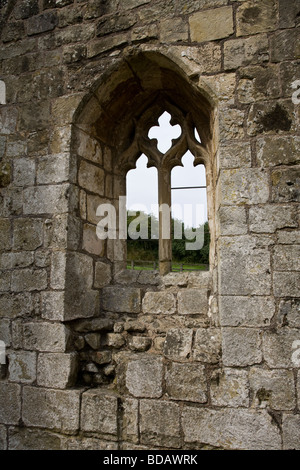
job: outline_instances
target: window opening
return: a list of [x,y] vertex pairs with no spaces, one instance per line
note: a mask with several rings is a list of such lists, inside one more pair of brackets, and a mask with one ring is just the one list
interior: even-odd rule
[[191,270],[207,270],[209,262],[209,241],[207,207],[207,196],[206,175],[205,166],[201,164],[193,166],[194,156],[189,150],[182,158],[183,167],[177,166],[173,168],[171,175],[172,207],[173,233],[172,231],[172,271]]
[[[204,162],[209,161],[206,146],[202,141],[202,133],[206,143],[209,135],[206,130],[200,133],[193,123],[192,113],[185,114],[179,109],[169,103],[165,103],[167,111],[158,114],[160,104],[155,105],[144,112],[136,123],[136,130],[133,141],[126,151],[119,156],[119,164],[127,169],[127,194],[128,208],[132,209],[130,201],[133,193],[137,204],[145,205],[142,201],[146,194],[153,192],[154,184],[150,182],[149,175],[137,176],[138,183],[131,182],[131,178],[134,173],[133,169],[138,170],[140,163],[137,159],[144,159],[144,168],[157,170],[156,201],[152,203],[158,207],[156,211],[148,207],[133,207],[136,212],[132,214],[128,213],[128,233],[127,242],[130,265],[134,267],[134,261],[146,261],[150,258],[155,268],[158,261],[159,270],[162,275],[166,274],[172,270],[172,256],[176,251],[174,247],[181,236],[181,243],[185,242],[185,251],[195,253],[184,253],[183,258],[184,262],[194,262],[206,264],[206,259],[198,257],[195,252],[199,252],[206,243],[204,235],[200,236],[201,228],[207,230],[208,225],[207,219],[206,182]],[[171,182],[172,170],[177,167],[185,167],[188,159],[188,174],[181,174],[177,183]],[[174,219],[178,218],[175,212],[178,198],[182,213],[179,219],[184,224],[181,234],[179,225],[174,223]],[[147,253],[153,245],[153,239],[158,247],[158,259],[154,260],[153,254]],[[142,255],[138,247],[140,243],[145,249]],[[187,224],[186,217],[194,218],[193,222]],[[158,226],[158,230],[152,228],[153,221]],[[141,186],[141,195],[139,198],[137,188]],[[146,262],[144,267],[139,269],[147,269]],[[150,184],[151,190],[146,187]],[[185,203],[186,197],[190,200]],[[188,259],[184,258],[189,254]],[[148,226],[146,220],[148,216]]]
[[147,168],[148,159],[144,153],[137,160],[135,169],[128,171],[126,178],[127,194],[126,193],[127,201],[126,205],[127,213],[127,269],[147,269],[154,270],[158,269],[158,247],[159,243],[158,212],[158,191],[157,168]]

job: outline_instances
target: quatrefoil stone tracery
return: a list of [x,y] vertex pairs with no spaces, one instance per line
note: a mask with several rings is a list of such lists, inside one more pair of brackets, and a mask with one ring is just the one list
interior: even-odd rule
[[171,118],[171,115],[165,111],[158,120],[159,126],[154,126],[150,128],[148,135],[149,139],[156,139],[157,143],[157,148],[161,153],[165,154],[173,145],[173,141],[179,138],[182,132],[181,126],[177,124],[173,126],[170,122]]
[[191,115],[184,116],[182,112],[176,107],[167,104],[165,108],[170,117],[169,125],[173,128],[180,129],[180,133],[178,137],[171,140],[172,146],[164,153],[159,150],[157,138],[151,138],[153,136],[153,130],[158,130],[160,123],[160,118],[165,114],[161,111],[161,107],[155,106],[147,110],[139,119],[135,124],[135,136],[130,146],[123,152],[119,156],[119,168],[127,171],[134,168],[137,159],[141,154],[145,154],[148,158],[148,167],[156,167],[158,171],[171,171],[174,166],[182,166],[181,158],[189,149],[195,157],[194,165],[201,163],[206,160],[208,154],[204,145],[195,138],[195,126]]

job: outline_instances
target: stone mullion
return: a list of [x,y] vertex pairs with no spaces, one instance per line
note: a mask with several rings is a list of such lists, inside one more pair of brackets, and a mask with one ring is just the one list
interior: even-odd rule
[[160,274],[163,275],[171,271],[172,253],[171,226],[171,173],[169,169],[162,167],[158,168],[158,182],[159,214],[159,256]]

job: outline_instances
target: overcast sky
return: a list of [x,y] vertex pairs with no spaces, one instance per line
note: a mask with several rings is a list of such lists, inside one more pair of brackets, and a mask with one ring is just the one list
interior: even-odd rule
[[[158,218],[158,189],[157,172],[156,168],[147,168],[147,157],[143,154],[137,161],[136,169],[130,170],[127,174],[127,209],[132,210],[143,210],[148,213],[154,213]],[[174,217],[185,222],[185,225],[196,227],[204,223],[207,219],[206,189],[184,189],[178,190],[172,189],[172,212]],[[171,175],[171,184],[172,188],[176,187],[205,186],[205,169],[203,165],[193,166],[194,156],[188,151],[182,158],[183,167],[178,166],[173,169]],[[167,113],[165,113],[159,120],[160,126],[150,129],[149,138],[158,138],[158,148],[163,154],[170,148],[171,140],[180,136],[181,132],[180,126],[178,125],[172,127],[169,122],[171,116]]]

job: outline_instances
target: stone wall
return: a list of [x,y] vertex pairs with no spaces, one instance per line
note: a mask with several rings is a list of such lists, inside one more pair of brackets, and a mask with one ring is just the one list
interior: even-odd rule
[[[297,0],[109,0],[1,0],[1,61],[0,150],[0,338],[6,346],[6,364],[0,364],[0,449],[299,449],[300,431],[299,192],[299,6]],[[211,236],[209,272],[177,273],[140,272],[123,269],[127,249],[123,240],[100,240],[96,235],[96,208],[103,202],[116,203],[126,192],[125,177],[143,147],[143,131],[152,114],[156,118],[167,107],[203,132],[203,148],[194,147],[196,160],[205,162],[208,178],[208,211]]]

